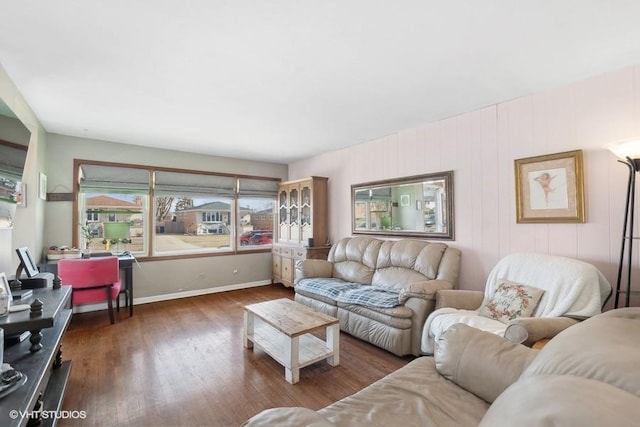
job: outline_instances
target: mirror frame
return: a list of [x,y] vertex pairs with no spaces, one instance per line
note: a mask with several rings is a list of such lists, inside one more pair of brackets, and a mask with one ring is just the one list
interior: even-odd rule
[[[351,222],[352,234],[379,235],[405,237],[420,237],[432,239],[450,240],[454,240],[454,221],[455,217],[453,200],[454,196],[454,180],[453,171],[444,171],[435,173],[390,179],[357,184],[351,185]],[[420,183],[435,180],[443,180],[445,184],[445,214],[443,219],[447,225],[447,230],[444,232],[435,232],[411,230],[402,231],[404,230],[384,229],[385,230],[356,228],[356,218],[355,214],[356,202],[356,191],[367,190],[383,187],[391,187],[410,184]]]
[[[22,165],[17,165],[17,169],[21,169],[19,180],[8,179],[11,182],[15,182],[15,187],[11,200],[5,199],[0,200],[0,229],[12,229],[14,225],[14,219],[19,201],[23,207],[26,206],[26,194],[19,194],[24,188],[22,184],[24,181],[24,169],[29,146],[30,144],[31,131],[27,125],[17,116],[0,96],[0,116],[2,116],[3,121],[0,126],[4,126],[5,119],[11,122],[7,124],[9,131],[9,137],[3,133],[0,137],[0,152],[2,147],[8,147],[9,150],[25,150],[24,162],[21,160]],[[20,196],[23,200],[17,200]],[[13,123],[16,123],[15,130]],[[5,184],[2,185],[6,189]]]

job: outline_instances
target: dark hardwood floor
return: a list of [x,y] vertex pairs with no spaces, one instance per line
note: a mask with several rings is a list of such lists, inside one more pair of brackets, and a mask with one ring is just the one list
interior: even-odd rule
[[126,310],[120,310],[115,325],[110,325],[106,311],[74,315],[70,327],[63,340],[63,358],[74,360],[63,409],[70,411],[86,411],[86,420],[60,420],[60,426],[236,426],[263,409],[279,406],[301,406],[318,409],[359,390],[409,362],[413,357],[401,358],[343,333],[341,337],[340,365],[333,368],[323,361],[302,369],[299,383],[292,385],[284,380],[284,368],[259,349],[245,350],[242,344],[243,305],[283,297],[293,298],[293,291],[280,285],[272,285],[252,289],[233,291],[136,306],[134,316],[129,318]]

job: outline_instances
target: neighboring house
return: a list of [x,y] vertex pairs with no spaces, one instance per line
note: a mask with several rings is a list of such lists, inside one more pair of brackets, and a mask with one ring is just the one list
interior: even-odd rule
[[250,222],[253,226],[253,230],[272,230],[273,228],[274,214],[272,209],[267,209],[259,211],[253,212],[250,215]]
[[192,234],[202,235],[207,234],[228,234],[231,215],[231,208],[229,203],[221,202],[211,202],[200,205],[179,210],[175,212],[176,222],[184,224],[185,232]]
[[86,220],[89,225],[93,224],[92,231],[95,237],[104,237],[103,223],[131,223],[131,232],[135,234],[135,229],[142,229],[142,207],[141,202],[137,203],[103,195],[92,197],[87,197],[87,204]]

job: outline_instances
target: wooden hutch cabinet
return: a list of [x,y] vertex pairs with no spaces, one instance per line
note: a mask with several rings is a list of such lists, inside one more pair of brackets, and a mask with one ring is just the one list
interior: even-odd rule
[[281,182],[278,187],[277,228],[274,234],[276,241],[273,245],[273,283],[282,283],[287,287],[293,286],[295,271],[295,262],[300,259],[326,259],[330,248],[327,244],[328,233],[327,226],[327,177],[310,177],[293,181]]

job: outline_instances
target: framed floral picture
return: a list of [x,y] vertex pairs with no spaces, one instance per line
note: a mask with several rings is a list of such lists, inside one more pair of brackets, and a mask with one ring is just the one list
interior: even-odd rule
[[517,223],[585,223],[583,160],[583,150],[570,151],[515,160],[516,200],[516,209]]

